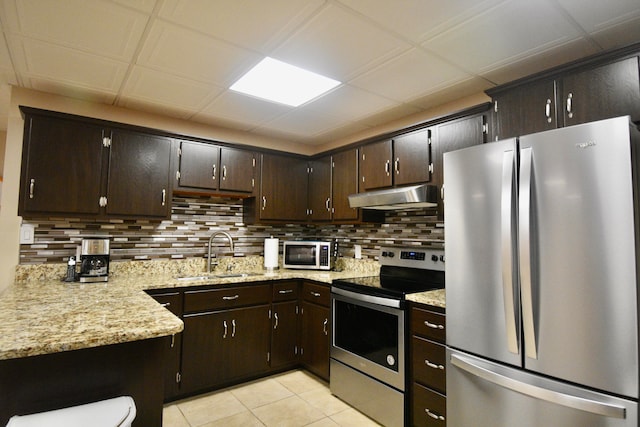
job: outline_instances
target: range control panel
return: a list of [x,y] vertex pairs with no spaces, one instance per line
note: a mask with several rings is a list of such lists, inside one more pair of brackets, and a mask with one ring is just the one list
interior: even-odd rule
[[444,271],[445,267],[444,249],[420,247],[415,247],[382,247],[380,251],[379,262],[382,266],[394,266]]

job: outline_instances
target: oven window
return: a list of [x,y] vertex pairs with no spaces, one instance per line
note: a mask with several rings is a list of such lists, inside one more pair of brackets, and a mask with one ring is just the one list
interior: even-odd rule
[[287,246],[285,253],[285,264],[308,266],[314,266],[316,263],[316,249],[315,245],[295,245],[291,246]]
[[398,347],[399,343],[398,334],[398,316],[359,305],[338,300],[334,300],[334,345],[394,371],[398,372]]

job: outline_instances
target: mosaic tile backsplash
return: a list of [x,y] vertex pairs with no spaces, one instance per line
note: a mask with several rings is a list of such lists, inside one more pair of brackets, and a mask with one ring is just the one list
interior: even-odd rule
[[[354,245],[361,245],[363,258],[376,258],[381,245],[417,245],[442,247],[444,240],[444,227],[442,221],[438,221],[435,209],[417,209],[402,211],[387,212],[384,224],[344,225],[244,225],[242,218],[242,203],[238,200],[202,197],[173,197],[171,219],[159,222],[134,220],[112,220],[100,222],[69,218],[53,218],[25,221],[35,226],[35,244],[20,245],[20,264],[62,263],[75,254],[83,237],[111,237],[110,261],[201,258],[206,255],[208,239],[212,232],[221,230],[230,233],[234,237],[235,256],[251,256],[263,254],[265,238],[272,236],[282,240],[301,238],[338,239],[341,257],[354,257]],[[225,239],[216,238],[213,250],[220,256],[231,255]]]

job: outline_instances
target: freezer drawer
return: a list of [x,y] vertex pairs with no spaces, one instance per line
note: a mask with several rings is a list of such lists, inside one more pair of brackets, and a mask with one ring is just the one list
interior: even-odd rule
[[520,370],[501,365],[448,349],[447,354],[447,425],[458,427],[490,426],[495,427],[545,427],[552,426],[575,427],[638,427],[638,402],[606,395],[545,378]]

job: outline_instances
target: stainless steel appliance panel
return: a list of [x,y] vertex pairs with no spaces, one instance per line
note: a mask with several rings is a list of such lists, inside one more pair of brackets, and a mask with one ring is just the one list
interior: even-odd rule
[[515,178],[516,140],[511,139],[444,154],[445,207],[445,259],[454,261],[456,268],[447,268],[446,274],[447,326],[447,345],[514,365],[521,365],[520,320],[520,311],[517,272],[515,268],[516,228],[515,218],[516,200]]
[[[638,337],[636,260],[630,130],[627,117],[614,119],[550,131],[520,138],[521,164],[519,184],[519,245],[525,355],[524,368],[576,383],[625,396],[638,398]],[[466,235],[471,240],[482,239],[481,235]]]
[[403,427],[405,406],[404,394],[370,377],[363,375],[354,369],[331,358],[330,363],[331,376],[330,389],[332,393],[337,396],[382,425],[388,427]]
[[448,426],[535,427],[560,426],[565,427],[638,427],[638,403],[569,385],[520,370],[494,363],[459,352],[447,350],[447,422]]

